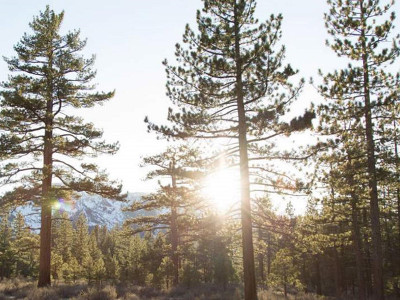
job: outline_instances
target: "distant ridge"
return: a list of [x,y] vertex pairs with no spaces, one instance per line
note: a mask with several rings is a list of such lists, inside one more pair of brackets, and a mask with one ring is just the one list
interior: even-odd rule
[[[128,193],[127,200],[128,201],[124,202],[107,199],[97,195],[91,195],[86,193],[82,193],[80,198],[67,203],[60,202],[60,207],[54,208],[53,213],[57,211],[66,211],[69,215],[72,221],[76,221],[80,214],[84,214],[88,221],[89,228],[93,228],[97,225],[102,226],[107,226],[107,228],[111,228],[122,225],[126,219],[134,216],[136,214],[129,212],[124,212],[123,208],[130,206],[134,202],[140,200],[145,193],[133,192],[135,193]],[[26,205],[18,207],[12,210],[10,218],[13,219],[19,211],[25,218],[26,224],[33,230],[38,231],[40,228],[40,207],[34,206],[32,202],[28,202]]]

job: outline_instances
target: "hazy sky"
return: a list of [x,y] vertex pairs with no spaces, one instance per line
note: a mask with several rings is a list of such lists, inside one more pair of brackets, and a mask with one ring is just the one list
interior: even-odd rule
[[[186,22],[194,25],[196,12],[203,4],[198,0],[70,0],[66,1],[20,0],[0,0],[0,55],[8,57],[14,55],[13,47],[20,39],[24,32],[29,32],[28,24],[34,16],[48,4],[57,12],[65,10],[63,30],[81,29],[81,36],[88,39],[85,54],[96,54],[97,58],[95,66],[98,72],[96,82],[101,90],[107,91],[116,89],[116,96],[104,106],[84,111],[85,119],[104,129],[104,137],[109,141],[119,141],[122,147],[116,156],[99,158],[98,163],[109,171],[111,177],[121,179],[125,189],[133,192],[150,191],[152,184],[142,182],[145,172],[139,166],[141,156],[158,153],[162,148],[163,142],[157,141],[154,134],[148,134],[143,120],[147,114],[152,120],[162,122],[166,117],[169,100],[165,95],[165,73],[161,61],[167,57],[172,63],[175,44],[181,41]],[[325,46],[326,33],[323,20],[323,13],[328,10],[324,0],[259,0],[256,15],[261,20],[267,19],[270,14],[283,13],[283,37],[282,42],[287,47],[287,58],[286,62],[299,69],[302,77],[317,77],[317,70],[322,67],[326,70],[331,70],[337,66],[338,60],[333,52]],[[299,108],[319,97],[312,87],[308,86],[300,99]],[[7,78],[8,71],[5,61],[0,60],[0,82]]]

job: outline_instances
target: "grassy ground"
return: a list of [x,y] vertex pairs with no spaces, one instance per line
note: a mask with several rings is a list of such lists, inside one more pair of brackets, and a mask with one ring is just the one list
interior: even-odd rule
[[[48,300],[73,299],[78,300],[140,300],[145,299],[158,300],[243,300],[242,289],[237,286],[230,286],[226,290],[214,285],[204,285],[191,289],[179,287],[166,291],[162,291],[147,287],[142,287],[126,284],[108,285],[110,284],[88,286],[86,283],[81,283],[71,284],[59,283],[49,288],[38,289],[35,282],[31,282],[19,279],[0,281],[0,300],[11,299]],[[278,300],[285,299],[283,295],[269,291],[259,291],[259,300]],[[326,298],[309,295],[298,295],[285,298],[292,300],[321,300]]]

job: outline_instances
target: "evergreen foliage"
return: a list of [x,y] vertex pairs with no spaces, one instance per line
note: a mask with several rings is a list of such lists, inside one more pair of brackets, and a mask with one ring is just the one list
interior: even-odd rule
[[[173,264],[173,282],[176,286],[179,282],[179,257],[184,242],[192,240],[184,235],[191,235],[196,225],[197,211],[203,207],[202,200],[198,194],[198,188],[196,188],[195,180],[200,178],[202,164],[200,159],[198,150],[189,148],[186,146],[179,146],[174,148],[170,147],[162,154],[144,158],[144,165],[151,166],[156,168],[148,173],[147,179],[160,178],[159,183],[160,188],[157,192],[143,197],[141,201],[133,203],[133,205],[126,210],[134,212],[139,212],[143,215],[128,220],[127,224],[134,226],[133,232],[147,232],[168,231],[168,238],[170,245],[170,258]],[[166,249],[160,249],[160,251],[166,251]],[[165,183],[166,178],[169,182]]]
[[1,97],[0,128],[2,132],[0,142],[1,157],[5,159],[1,168],[0,179],[2,184],[12,184],[16,187],[2,198],[2,202],[24,200],[32,200],[41,206],[42,219],[41,230],[41,249],[39,286],[50,285],[51,212],[52,206],[57,198],[65,197],[67,191],[86,191],[118,199],[121,187],[114,182],[110,182],[105,174],[95,164],[83,162],[79,165],[71,163],[71,158],[78,159],[89,156],[96,156],[101,153],[113,154],[118,150],[118,144],[108,144],[101,139],[102,131],[95,128],[93,124],[84,122],[82,118],[72,115],[73,109],[89,108],[103,103],[113,96],[114,92],[95,92],[92,82],[96,73],[92,68],[95,56],[87,59],[80,55],[87,42],[80,39],[79,29],[61,36],[60,29],[64,16],[64,12],[57,14],[48,7],[29,23],[32,34],[26,33],[14,48],[17,56],[5,59],[11,73],[7,82],[2,82]]
[[[291,103],[295,100],[303,85],[303,80],[297,87],[290,83],[291,78],[297,73],[290,65],[284,65],[285,47],[279,47],[282,16],[271,15],[267,21],[260,23],[254,16],[256,1],[233,0],[229,1],[213,0],[204,2],[204,9],[197,13],[198,34],[187,25],[183,38],[183,46],[177,44],[175,53],[178,66],[172,66],[165,60],[167,76],[167,93],[174,105],[178,107],[179,113],[169,108],[168,117],[169,125],[160,126],[152,123],[146,118],[149,130],[154,131],[168,138],[223,139],[232,139],[236,142],[228,147],[227,153],[232,156],[240,167],[241,181],[241,204],[243,260],[245,283],[245,300],[257,299],[255,276],[250,191],[249,161],[270,159],[277,155],[272,141],[275,137],[288,135],[294,131],[299,131],[309,127],[315,114],[308,112],[288,123],[282,120]],[[269,182],[259,180],[257,184],[270,186]]]
[[[332,171],[335,182],[331,183],[333,191],[340,197],[350,198],[350,205],[352,212],[352,231],[357,263],[358,286],[360,291],[360,299],[366,299],[364,277],[362,268],[363,260],[362,245],[359,237],[361,233],[359,222],[360,207],[365,206],[363,200],[365,196],[360,188],[367,189],[371,223],[367,225],[371,231],[371,250],[374,298],[383,299],[385,286],[383,270],[382,235],[381,216],[384,186],[381,186],[388,174],[382,170],[388,167],[385,157],[394,157],[397,149],[393,150],[393,131],[397,122],[395,114],[398,109],[398,87],[399,77],[388,72],[387,67],[394,62],[400,53],[398,47],[399,37],[390,38],[395,17],[394,12],[390,13],[392,2],[386,1],[382,4],[378,1],[343,1],[329,0],[330,11],[325,16],[326,26],[333,39],[327,43],[337,55],[350,61],[348,67],[325,75],[319,90],[327,101],[319,107],[321,118],[320,132],[334,137],[327,143],[336,150],[328,158],[335,167],[339,167],[342,172]],[[350,189],[337,188],[342,175],[345,179],[344,184],[348,185]]]
[[[254,16],[256,5],[255,0],[203,0],[204,8],[197,13],[198,32],[186,27],[182,45],[176,44],[177,66],[164,61],[167,74],[167,93],[175,107],[168,110],[168,124],[160,126],[147,120],[149,130],[169,139],[183,139],[185,144],[167,147],[162,153],[144,158],[142,165],[150,169],[147,180],[158,180],[158,189],[133,202],[126,210],[132,213],[121,227],[108,228],[100,225],[89,228],[85,213],[72,222],[69,213],[54,205],[60,199],[71,201],[83,191],[121,200],[120,187],[94,164],[85,162],[78,165],[77,160],[103,153],[114,154],[119,144],[108,144],[102,140],[102,131],[72,114],[74,109],[89,108],[109,100],[114,92],[96,92],[92,83],[94,57],[87,59],[79,55],[87,43],[80,39],[79,29],[61,36],[60,27],[65,13],[56,14],[48,7],[29,23],[33,33],[24,35],[15,47],[16,57],[5,58],[11,74],[0,90],[0,185],[9,185],[10,189],[1,197],[0,232],[0,279],[22,277],[39,280],[39,287],[48,286],[52,280],[58,284],[83,281],[97,286],[81,297],[121,297],[119,290],[123,284],[153,293],[157,289],[191,297],[198,286],[227,288],[244,286],[245,300],[257,299],[256,286],[280,291],[284,295],[310,293],[341,299],[369,299],[400,298],[400,228],[399,89],[400,75],[391,73],[400,54],[399,36],[391,38],[395,16],[391,11],[393,2],[374,0],[326,0],[330,9],[325,16],[326,26],[331,37],[328,44],[339,57],[349,63],[348,67],[325,74],[321,71],[322,81],[318,88],[325,101],[316,105],[318,143],[309,147],[304,159],[292,149],[277,148],[277,142],[295,132],[304,136],[316,114],[308,110],[301,116],[288,121],[287,112],[302,90],[304,82],[291,83],[297,72],[289,65],[284,65],[285,47],[280,45],[282,15],[273,15],[261,24]],[[216,211],[201,192],[201,181],[222,156],[232,166],[240,166],[242,192],[240,216]],[[284,213],[278,213],[271,203],[308,188],[308,210],[302,215],[296,215],[293,203],[289,201]],[[11,209],[28,201],[41,206],[40,236],[26,224],[24,215]],[[216,140],[226,141],[223,153],[207,159],[199,149],[188,146],[192,140]],[[300,181],[284,170],[283,164],[294,160],[312,170]],[[105,283],[119,286],[92,292]],[[40,289],[37,295],[45,295],[50,290]]]

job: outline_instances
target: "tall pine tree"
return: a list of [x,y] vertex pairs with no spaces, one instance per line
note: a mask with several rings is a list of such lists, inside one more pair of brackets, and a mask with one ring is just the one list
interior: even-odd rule
[[[325,83],[321,90],[322,94],[328,99],[332,99],[332,105],[338,108],[332,119],[334,125],[337,118],[353,118],[355,125],[361,124],[364,129],[365,144],[362,146],[365,150],[367,161],[368,182],[370,207],[373,274],[375,299],[384,299],[383,264],[381,234],[380,209],[379,204],[377,148],[376,141],[380,133],[378,129],[379,118],[386,107],[398,100],[398,89],[395,77],[385,70],[399,56],[398,38],[391,43],[390,34],[393,28],[394,13],[390,14],[389,18],[385,20],[384,16],[390,12],[392,1],[386,1],[382,5],[379,0],[327,0],[331,10],[325,16],[326,24],[329,33],[333,39],[330,45],[338,56],[346,57],[351,63],[348,68],[326,75],[324,79]],[[348,128],[347,133],[353,129]],[[332,132],[337,131],[333,128]]]
[[[202,165],[197,149],[192,149],[186,146],[181,146],[177,147],[170,147],[164,152],[160,154],[144,158],[144,165],[157,168],[148,173],[147,179],[159,178],[160,189],[156,192],[142,197],[141,201],[134,202],[131,207],[127,208],[128,211],[143,211],[147,213],[129,220],[127,223],[136,227],[134,232],[156,232],[160,230],[168,230],[171,246],[171,260],[174,266],[173,282],[176,286],[179,282],[179,247],[182,243],[184,239],[183,234],[183,230],[188,231],[193,227],[193,220],[196,218],[190,212],[201,206],[194,181],[199,178],[200,173],[199,169]],[[168,182],[163,181],[164,177]]]
[[64,12],[57,14],[48,7],[29,24],[33,34],[25,34],[14,48],[18,56],[5,59],[12,74],[7,82],[2,83],[1,97],[1,128],[4,132],[1,139],[0,149],[4,152],[1,156],[9,157],[2,169],[0,176],[4,183],[12,183],[18,186],[7,198],[31,200],[40,199],[41,217],[40,271],[38,285],[39,287],[50,285],[51,221],[52,206],[58,197],[62,197],[65,190],[84,191],[101,194],[111,198],[117,198],[120,192],[120,186],[108,180],[107,176],[94,164],[87,163],[73,164],[71,159],[77,159],[87,156],[96,156],[100,153],[116,153],[118,144],[108,144],[101,140],[102,131],[95,128],[92,123],[84,123],[82,118],[71,115],[72,109],[87,108],[103,103],[111,98],[115,93],[93,92],[94,86],[90,82],[94,79],[96,72],[92,70],[94,57],[86,59],[78,54],[86,46],[86,41],[80,39],[80,30],[61,35],[60,30],[64,16]]
[[[271,145],[256,146],[268,142],[273,138],[310,125],[311,113],[287,125],[281,118],[287,111],[288,107],[297,96],[303,84],[295,87],[289,82],[289,78],[296,73],[289,65],[283,66],[285,48],[278,45],[281,34],[281,16],[272,15],[266,22],[260,23],[254,17],[256,2],[252,0],[205,0],[203,10],[197,12],[198,35],[187,25],[183,38],[184,46],[176,45],[176,58],[179,66],[172,66],[165,62],[168,80],[167,85],[168,95],[174,104],[181,108],[178,113],[170,109],[168,115],[171,126],[158,126],[149,122],[149,129],[168,137],[179,138],[214,139],[220,138],[235,142],[226,152],[239,159],[241,179],[241,212],[245,299],[257,299],[254,261],[250,191],[249,160],[259,160],[267,158]],[[262,150],[262,158],[258,150]]]

